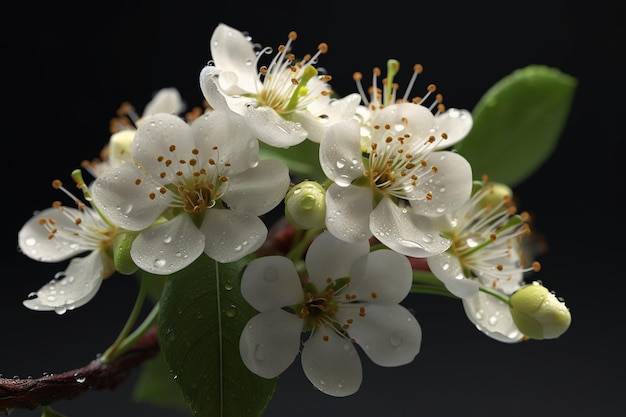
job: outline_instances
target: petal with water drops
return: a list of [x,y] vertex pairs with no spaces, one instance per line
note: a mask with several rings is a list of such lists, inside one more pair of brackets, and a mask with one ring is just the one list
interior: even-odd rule
[[240,31],[221,22],[215,29],[210,40],[210,45],[211,57],[216,67],[222,70],[233,72],[237,75],[238,81],[237,85],[238,89],[229,89],[228,94],[234,94],[251,93],[256,92],[257,71],[256,64],[256,56],[252,42]]
[[277,206],[284,198],[289,188],[291,180],[287,166],[278,160],[261,160],[256,167],[251,168],[244,172],[233,176],[229,178],[230,185],[228,192],[224,195],[223,199],[232,210],[240,210],[259,215],[265,214]]
[[239,342],[241,358],[250,371],[264,378],[273,378],[281,374],[294,360],[298,353],[300,346],[300,337],[302,329],[302,321],[298,316],[279,309],[260,312],[250,319],[242,331]]
[[412,283],[412,270],[410,262],[407,257],[391,250],[377,250],[357,260],[350,269],[350,287],[348,291],[352,295],[356,295],[356,299],[382,305],[396,304],[402,301],[409,293]]
[[167,222],[154,226],[140,233],[133,242],[130,253],[133,260],[139,268],[151,273],[159,275],[169,275],[184,268],[190,264],[202,254],[205,243],[205,235],[197,228],[186,214],[180,214]]
[[470,131],[473,125],[473,120],[472,115],[468,110],[462,109],[451,108],[434,117],[437,125],[436,133],[438,136],[443,133],[447,133],[447,138],[439,143],[437,149],[444,149],[450,147],[464,139]]
[[441,236],[438,229],[434,225],[429,218],[417,215],[409,209],[399,207],[388,198],[384,198],[373,211],[370,217],[370,227],[373,234],[379,241],[391,249],[405,255],[418,258],[431,256],[443,252],[450,247],[451,241]]
[[209,257],[222,263],[234,262],[255,251],[263,244],[267,235],[267,228],[261,219],[257,216],[246,213],[241,213],[235,210],[217,209],[212,209],[207,212],[201,229],[207,237],[206,244],[204,251]]
[[464,309],[468,318],[476,327],[479,330],[488,336],[498,341],[508,343],[513,343],[520,342],[524,336],[518,329],[514,322],[507,304],[491,295],[480,292],[473,297],[462,300]]
[[359,128],[359,124],[354,120],[349,120],[330,126],[320,143],[319,156],[321,167],[327,177],[332,180],[338,185],[344,187],[348,185],[355,179],[363,175],[364,169],[362,159]]
[[369,251],[369,242],[365,240],[359,242],[353,243],[346,242],[336,238],[330,232],[326,231],[316,237],[308,250],[305,261],[310,280],[316,286],[317,290],[321,290],[326,287],[327,283],[326,279],[330,277],[334,279],[347,276],[350,272],[351,265],[358,259],[366,255]]
[[67,269],[63,272],[62,277],[50,281],[39,290],[36,298],[29,298],[23,301],[23,305],[30,309],[40,311],[49,311],[53,310],[59,314],[63,314],[67,311],[82,306],[91,300],[100,288],[103,279],[104,265],[99,251],[94,251],[82,258],[75,258],[70,261]]
[[351,395],[358,391],[362,381],[362,366],[357,350],[350,340],[337,334],[334,330],[327,328],[317,328],[304,344],[301,355],[302,368],[306,376],[315,387],[326,394],[337,397],[343,397]]
[[337,316],[338,319],[354,318],[348,330],[350,337],[354,339],[374,363],[381,366],[392,367],[411,363],[420,350],[422,336],[421,327],[413,315],[405,308],[398,304],[385,306],[366,304],[364,317],[355,317],[347,315],[341,310]]
[[333,235],[342,240],[349,242],[355,242],[367,240],[371,237],[370,224],[370,215],[373,205],[372,201],[373,197],[373,192],[371,188],[355,186],[341,187],[336,184],[331,184],[326,193],[326,227]]
[[65,207],[62,210],[58,208],[47,208],[37,213],[23,225],[18,234],[18,244],[20,249],[24,254],[32,259],[42,262],[57,262],[66,260],[93,248],[86,246],[77,239],[65,239],[60,236],[56,236],[50,239],[50,230],[40,223],[40,221],[53,219],[56,230],[78,231],[80,230],[72,218],[81,218],[86,217],[78,210],[73,208]]
[[475,279],[469,279],[465,277],[462,267],[458,258],[450,253],[447,252],[427,258],[429,268],[434,275],[441,281],[452,294],[460,298],[468,298],[476,296],[479,290],[479,282]]
[[280,256],[266,256],[251,261],[244,271],[241,281],[241,293],[244,298],[252,307],[261,312],[273,309],[277,309],[303,302],[303,292],[299,276],[293,263],[290,259]]

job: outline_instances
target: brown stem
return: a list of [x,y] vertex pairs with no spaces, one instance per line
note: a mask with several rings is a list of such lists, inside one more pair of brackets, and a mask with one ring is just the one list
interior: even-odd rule
[[97,359],[82,367],[59,374],[53,374],[34,379],[30,378],[0,378],[0,415],[3,410],[16,408],[33,409],[42,405],[48,405],[60,400],[71,399],[89,390],[97,390],[114,389],[129,376],[130,371],[145,361],[155,356],[159,351],[157,332],[157,327],[153,326],[126,352],[111,363],[104,363]]

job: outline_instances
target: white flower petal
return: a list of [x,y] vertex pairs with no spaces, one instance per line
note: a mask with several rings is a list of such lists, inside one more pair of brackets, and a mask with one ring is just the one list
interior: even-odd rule
[[432,199],[410,200],[410,204],[416,213],[421,215],[437,217],[456,209],[462,205],[470,198],[472,187],[472,170],[468,161],[462,155],[448,151],[438,151],[430,154],[425,160],[431,165],[437,167],[437,172],[432,178],[433,182],[419,182],[414,192],[417,195],[426,195],[427,193],[432,195]]
[[275,110],[266,106],[257,107],[247,106],[244,115],[249,127],[259,140],[271,146],[282,148],[286,148],[300,143],[307,138],[308,133],[299,123],[282,118]]
[[[91,190],[95,205],[103,212],[105,216],[118,226],[128,230],[142,230],[152,225],[168,206],[170,198],[165,194],[155,193],[159,185],[132,163],[125,163],[107,171],[95,180]],[[151,193],[155,195],[154,199],[150,198]]]
[[[219,77],[222,72],[221,70],[213,66],[210,65],[203,68],[200,73],[200,84],[201,90],[205,98],[210,105],[212,109],[222,111],[228,109],[227,98],[218,90],[218,81]],[[231,107],[235,111],[239,114],[243,114],[243,111],[237,111]]]
[[30,309],[40,311],[49,311],[53,310],[60,314],[62,314],[69,310],[82,306],[92,299],[100,288],[104,276],[104,265],[99,251],[94,251],[84,257],[72,259],[64,273],[64,278],[51,281],[42,287],[37,293],[37,298],[29,299],[23,301],[23,305]]
[[371,188],[367,187],[354,186],[342,187],[335,184],[331,184],[326,193],[326,227],[334,236],[345,241],[352,242],[367,240],[371,237],[371,233],[369,224],[372,208],[373,192]]
[[[87,246],[77,241],[64,239],[57,237],[50,239],[49,232],[44,226],[39,223],[40,219],[54,219],[57,229],[66,228],[72,230],[79,230],[75,223],[58,208],[47,208],[36,214],[23,225],[18,234],[18,244],[20,249],[24,254],[32,259],[42,262],[57,262],[66,260],[93,248]],[[84,217],[79,210],[72,208],[64,207],[63,210],[68,211],[81,218]]]
[[513,343],[521,341],[524,336],[517,328],[513,321],[508,304],[486,293],[479,292],[476,296],[462,300],[466,314],[470,321],[475,324],[476,328],[490,337],[498,341],[508,343]]
[[357,93],[353,93],[340,99],[330,99],[326,96],[321,96],[315,100],[308,106],[306,112],[296,112],[296,121],[300,122],[304,128],[308,133],[308,139],[319,144],[330,126],[353,117],[360,102],[362,97]]
[[473,125],[472,113],[464,109],[448,108],[444,113],[435,116],[435,121],[438,126],[437,130],[438,134],[445,133],[447,134],[447,139],[439,143],[437,149],[442,149],[450,147],[464,139],[470,131]]
[[[155,179],[160,178],[163,184],[172,183],[176,178],[176,172],[180,170],[187,171],[189,165],[180,163],[179,159],[189,159],[192,155],[192,150],[196,147],[190,125],[179,116],[165,113],[158,113],[147,117],[137,129],[134,140],[131,144],[131,159]],[[163,170],[163,158],[172,160],[169,170]],[[175,150],[170,149],[175,145]]]
[[307,252],[305,261],[308,274],[311,281],[316,287],[320,291],[327,286],[326,278],[342,278],[349,274],[351,265],[358,259],[366,255],[369,251],[369,242],[366,240],[354,243],[349,243],[336,238],[330,233],[326,231],[317,236]]
[[263,243],[267,235],[267,228],[263,222],[257,216],[246,213],[240,213],[236,210],[216,209],[210,209],[207,213],[201,229],[207,237],[205,251],[208,256],[217,261],[223,263],[233,262],[257,250]]
[[179,92],[176,88],[163,88],[156,93],[150,102],[146,105],[142,114],[142,118],[156,113],[181,114],[185,108],[184,104]]
[[350,269],[350,286],[348,290],[351,295],[356,295],[356,299],[378,304],[398,304],[408,295],[412,284],[412,270],[410,262],[407,257],[391,250],[377,250],[360,258],[353,263]]
[[303,322],[298,316],[279,309],[275,309],[258,314],[250,319],[241,334],[239,344],[241,358],[250,371],[264,378],[273,378],[281,374],[294,360],[298,353],[300,346],[300,338]]
[[181,214],[166,222],[145,230],[138,235],[132,244],[130,253],[133,260],[139,268],[151,273],[161,275],[167,275],[180,270],[192,263],[203,252],[205,241],[205,236],[193,223],[189,216],[185,214]]
[[320,141],[319,156],[321,167],[327,177],[335,182],[336,184],[344,187],[348,185],[355,179],[363,175],[364,168],[362,160],[359,127],[359,123],[354,120],[349,120],[332,125],[329,127],[324,138]]
[[376,207],[370,217],[370,227],[373,234],[379,241],[391,249],[407,256],[420,258],[434,255],[443,252],[450,247],[451,241],[441,236],[438,230],[428,217],[415,215],[411,210],[400,208],[388,198],[384,197]]
[[447,252],[426,258],[430,270],[446,287],[452,294],[462,299],[474,297],[478,294],[479,288],[479,284],[478,280],[466,278],[463,272],[462,267],[457,257]]
[[256,92],[256,87],[257,77],[255,64],[257,59],[252,42],[240,31],[221,22],[215,29],[211,37],[210,44],[211,57],[217,68],[235,73],[237,77],[237,88],[234,86],[223,86],[228,89],[228,94],[239,94],[252,92]]
[[244,172],[233,176],[229,178],[230,185],[228,191],[224,196],[223,199],[231,209],[249,212],[258,215],[264,214],[276,207],[284,198],[289,188],[291,180],[288,167],[282,162],[275,160],[262,160],[256,167],[251,168]]
[[191,128],[195,143],[199,152],[197,159],[201,161],[207,161],[212,157],[220,168],[220,173],[226,175],[238,174],[254,166],[258,163],[259,144],[256,138],[248,127],[243,117],[229,110],[225,109],[208,111],[191,123]]
[[[421,105],[417,105],[413,103],[399,103],[386,106],[378,112],[371,123],[371,126],[380,125],[390,125],[392,129],[398,130],[399,129],[407,132],[411,132],[411,136],[414,138],[426,139],[432,135],[433,130],[436,126],[434,117],[429,109]],[[373,130],[373,138],[375,142],[384,143],[384,129]]]
[[[365,316],[362,318],[358,316],[353,317],[353,321],[348,330],[349,336],[357,342],[372,361],[378,365],[389,367],[404,365],[410,363],[420,351],[422,336],[420,325],[413,315],[405,308],[397,304],[385,306],[370,304],[365,306]],[[337,316],[340,321],[344,314],[340,311]]]
[[254,260],[248,264],[242,275],[241,284],[241,293],[245,300],[255,309],[262,312],[273,309],[278,309],[303,302],[303,292],[299,277],[293,262],[288,258],[281,256],[265,256]]
[[[337,397],[343,397],[351,395],[358,391],[362,381],[362,367],[358,352],[350,340],[340,336],[331,329],[323,328],[317,328],[304,344],[301,355],[302,366],[305,374],[312,384],[321,391],[326,394]],[[324,340],[325,335],[328,339]]]

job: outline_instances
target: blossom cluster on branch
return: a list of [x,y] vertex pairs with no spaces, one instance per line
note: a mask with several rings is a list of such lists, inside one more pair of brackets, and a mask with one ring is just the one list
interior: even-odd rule
[[[510,185],[490,180],[490,172],[475,172],[472,160],[456,147],[467,140],[477,121],[470,110],[446,107],[434,84],[427,85],[419,97],[412,95],[423,68],[416,64],[405,90],[395,82],[401,63],[390,58],[384,71],[375,67],[368,86],[362,73],[354,72],[355,92],[341,96],[332,88],[332,76],[317,66],[329,47],[322,42],[315,53],[299,57],[294,54],[295,31],[276,49],[258,47],[246,33],[222,23],[217,26],[210,41],[211,60],[199,72],[199,86],[207,103],[188,112],[176,88],[161,89],[140,115],[128,104],[112,123],[112,135],[101,156],[71,173],[81,198],[57,180],[52,185],[67,195],[75,207],[58,202],[38,212],[20,230],[18,240],[22,254],[41,262],[69,262],[65,269],[22,302],[29,309],[64,314],[85,304],[95,297],[104,280],[117,274],[141,276],[139,301],[121,335],[99,360],[114,363],[155,321],[159,327],[159,343],[169,367],[195,415],[211,415],[221,384],[230,384],[228,371],[237,376],[242,390],[260,386],[266,397],[250,401],[246,415],[259,415],[273,394],[274,380],[300,356],[303,371],[314,387],[329,395],[341,397],[357,393],[362,381],[361,353],[379,366],[392,367],[410,364],[420,352],[422,333],[418,320],[403,303],[409,293],[437,294],[460,299],[468,318],[484,335],[505,343],[557,338],[568,329],[572,316],[563,301],[528,274],[539,272],[527,212],[518,212]],[[136,313],[146,294],[142,284],[156,276],[167,277],[162,297],[155,300],[155,311],[133,332],[138,317]],[[190,362],[197,344],[225,352],[234,346],[237,356],[222,354],[199,371]],[[204,381],[205,373],[223,373],[219,383]],[[199,320],[182,324],[174,316],[188,313]],[[278,211],[282,220],[270,225],[268,220]],[[200,384],[204,384],[201,398],[194,394]],[[94,178],[85,182],[83,172]]]

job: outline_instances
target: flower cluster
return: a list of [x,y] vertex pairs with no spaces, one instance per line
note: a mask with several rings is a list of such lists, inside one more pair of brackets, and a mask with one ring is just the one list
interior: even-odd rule
[[[561,300],[538,283],[526,285],[526,274],[540,271],[539,263],[527,260],[529,215],[517,212],[511,189],[473,172],[471,162],[453,148],[472,130],[473,118],[469,110],[445,107],[435,85],[427,85],[420,98],[410,96],[423,67],[415,64],[407,89],[402,94],[394,79],[400,70],[400,62],[389,59],[384,77],[379,67],[372,71],[371,87],[363,87],[363,74],[354,73],[355,91],[340,98],[331,88],[332,77],[316,65],[329,48],[322,42],[315,53],[297,57],[292,50],[298,35],[293,31],[279,48],[258,48],[245,33],[221,23],[210,38],[210,60],[199,73],[199,84],[207,105],[184,115],[185,106],[176,89],[162,89],[139,117],[129,104],[112,123],[112,135],[101,157],[82,166],[94,179],[86,184],[79,169],[71,173],[85,200],[72,195],[58,180],[53,183],[78,206],[69,208],[60,203],[36,213],[19,232],[19,247],[24,254],[43,263],[71,260],[66,269],[23,302],[32,310],[54,310],[60,315],[93,299],[103,280],[117,273],[128,275],[142,272],[176,278],[203,256],[222,264],[246,262],[240,281],[240,295],[256,312],[237,335],[241,360],[252,373],[269,380],[281,374],[300,353],[303,372],[316,388],[334,397],[355,394],[363,379],[358,347],[377,365],[391,367],[410,364],[420,351],[422,334],[418,321],[402,303],[409,294],[427,287],[460,299],[471,322],[487,336],[505,343],[559,337],[570,325],[569,311]],[[319,153],[307,155],[309,164],[318,167],[324,178],[303,178],[288,157],[264,157],[261,150],[274,148],[286,155],[307,140]],[[266,245],[277,237],[268,231],[267,215],[284,207],[284,220],[279,231],[284,242],[268,252]]]

